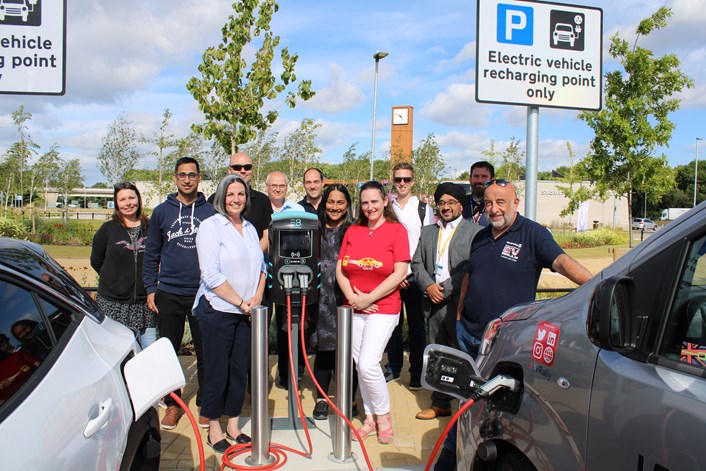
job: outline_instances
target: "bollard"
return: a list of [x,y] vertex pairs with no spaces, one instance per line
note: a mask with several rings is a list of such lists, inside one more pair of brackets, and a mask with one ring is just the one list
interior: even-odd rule
[[273,463],[276,459],[269,451],[269,439],[268,396],[268,308],[264,306],[256,306],[251,309],[251,387],[252,409],[251,425],[252,453],[245,461],[249,466],[261,466]]
[[[336,361],[336,396],[339,408],[350,420],[352,413],[352,370],[353,366],[352,351],[352,343],[351,338],[353,309],[349,306],[339,306],[337,310],[337,338]],[[334,462],[348,462],[356,459],[351,450],[351,430],[342,418],[336,415],[332,432],[333,440],[333,453],[329,455],[329,459]]]

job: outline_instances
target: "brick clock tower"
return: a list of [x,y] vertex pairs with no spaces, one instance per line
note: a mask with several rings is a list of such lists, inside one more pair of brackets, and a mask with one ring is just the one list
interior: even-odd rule
[[392,168],[397,163],[403,161],[412,162],[413,126],[413,106],[392,106],[390,159]]

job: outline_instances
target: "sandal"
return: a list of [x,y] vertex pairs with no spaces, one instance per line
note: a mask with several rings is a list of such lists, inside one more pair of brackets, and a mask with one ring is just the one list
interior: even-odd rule
[[[362,442],[365,438],[370,435],[376,433],[377,429],[375,422],[370,418],[366,417],[364,421],[363,426],[357,430],[359,436]],[[354,441],[358,441],[358,437],[354,434],[352,438]]]
[[378,443],[383,444],[391,444],[393,441],[394,433],[393,431],[391,417],[389,413],[382,417],[378,416],[377,419],[377,437]]

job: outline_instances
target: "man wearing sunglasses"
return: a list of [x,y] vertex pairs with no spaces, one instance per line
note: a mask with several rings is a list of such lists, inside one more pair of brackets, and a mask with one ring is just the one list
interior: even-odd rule
[[[250,204],[245,218],[254,226],[257,231],[262,249],[266,253],[268,249],[268,230],[271,220],[271,214],[272,212],[269,199],[265,194],[255,190],[251,181],[253,173],[253,166],[252,159],[246,154],[241,152],[237,152],[230,157],[229,165],[227,169],[228,174],[235,174],[240,176],[245,180],[249,187]],[[209,197],[209,202],[213,202],[215,194]]]
[[483,200],[485,188],[485,183],[495,177],[494,166],[490,163],[486,161],[480,161],[474,163],[471,167],[469,180],[471,188],[471,193],[468,197],[468,201],[463,210],[463,217],[482,226],[488,226],[488,221],[485,212],[485,206]]
[[[400,292],[404,308],[400,315],[399,322],[388,342],[387,349],[388,360],[386,378],[388,382],[399,380],[403,361],[403,350],[402,331],[404,323],[404,313],[406,313],[409,336],[410,360],[410,379],[409,388],[414,391],[421,389],[421,377],[423,358],[423,351],[426,345],[426,334],[422,309],[422,292],[415,281],[410,267],[407,279],[402,283]],[[396,190],[396,197],[392,202],[392,206],[399,220],[407,230],[410,249],[410,259],[415,252],[419,239],[422,226],[434,223],[433,211],[427,203],[421,202],[411,193],[414,183],[414,168],[409,162],[399,162],[393,168],[393,184]]]
[[[591,273],[578,262],[566,254],[554,240],[549,230],[537,223],[518,214],[519,200],[515,187],[511,182],[501,179],[491,179],[485,183],[484,202],[489,225],[481,230],[472,241],[467,273],[462,280],[461,299],[457,312],[456,334],[460,349],[473,357],[477,355],[483,333],[488,323],[515,305],[534,301],[539,278],[543,269],[548,268],[563,275],[580,286],[591,278]],[[435,470],[455,469],[456,432],[455,427],[448,434]]]

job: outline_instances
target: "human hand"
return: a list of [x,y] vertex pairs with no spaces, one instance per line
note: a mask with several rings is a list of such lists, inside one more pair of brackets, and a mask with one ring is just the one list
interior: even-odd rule
[[440,284],[430,284],[426,289],[426,292],[428,297],[434,304],[438,304],[444,301],[443,293],[444,289]]
[[405,289],[409,288],[410,285],[406,278],[405,280],[402,281],[399,286],[400,286],[400,289]]
[[354,292],[354,296],[349,301],[352,307],[354,307],[356,310],[363,311],[371,305],[374,301],[369,293],[365,293],[360,290],[356,287],[353,287]]
[[158,315],[158,310],[155,303],[155,293],[152,293],[147,295],[147,300],[146,300],[148,308],[153,312]]

